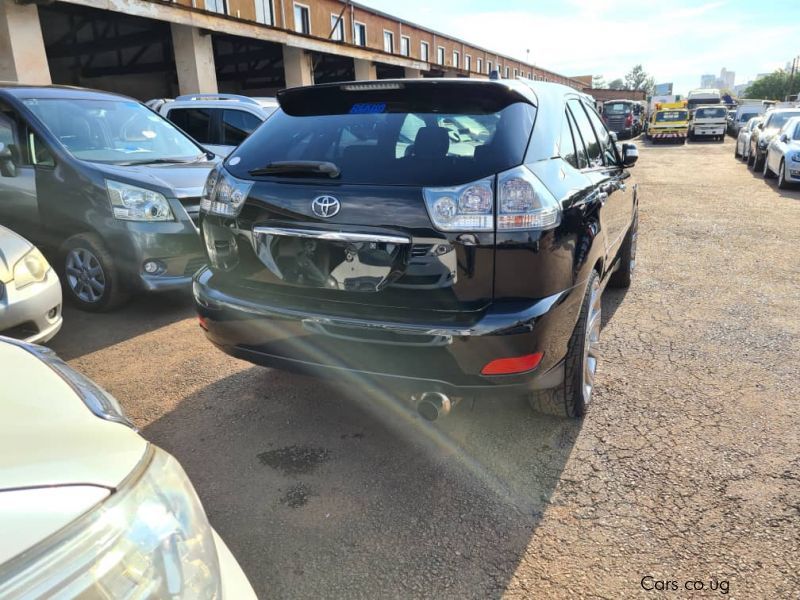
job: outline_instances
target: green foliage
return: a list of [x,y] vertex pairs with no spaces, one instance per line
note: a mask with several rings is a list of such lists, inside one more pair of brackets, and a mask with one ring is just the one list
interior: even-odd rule
[[641,64],[638,64],[633,67],[629,73],[625,75],[625,84],[628,89],[635,90],[643,90],[648,95],[652,95],[655,84],[655,79],[644,70]]
[[795,73],[793,78],[789,72],[780,69],[752,83],[744,92],[743,97],[755,99],[762,99],[783,101],[787,95],[800,93],[800,73]]
[[593,75],[592,78],[592,88],[597,89],[606,89],[607,85],[603,76],[601,75]]
[[607,89],[617,90],[621,90],[626,88],[625,83],[622,79],[618,78],[608,82]]

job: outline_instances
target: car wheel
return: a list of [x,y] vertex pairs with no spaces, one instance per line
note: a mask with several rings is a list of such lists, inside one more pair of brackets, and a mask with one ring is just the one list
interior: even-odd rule
[[80,309],[93,312],[107,311],[120,305],[128,298],[119,285],[118,271],[114,261],[99,236],[92,234],[79,234],[69,238],[62,246],[63,281],[67,296]]
[[768,156],[765,156],[763,160],[762,175],[765,179],[768,179],[774,177],[774,175],[768,165]]
[[619,251],[618,269],[611,275],[607,285],[613,288],[626,288],[630,286],[636,266],[636,255],[638,236],[638,211],[636,209],[631,225],[627,234]]
[[780,164],[779,170],[778,174],[777,185],[779,189],[789,189],[793,185],[786,180],[785,166],[785,162],[783,159]]
[[763,170],[764,166],[765,158],[759,154],[757,148],[753,153],[753,171],[756,172]]
[[747,155],[747,166],[752,169],[754,158],[754,151],[752,147],[751,145]]
[[570,338],[565,363],[565,379],[558,387],[533,393],[529,398],[530,406],[538,412],[566,418],[581,418],[585,414],[593,393],[598,356],[598,349],[601,324],[601,298],[600,279],[597,272],[593,271],[589,279],[577,324]]

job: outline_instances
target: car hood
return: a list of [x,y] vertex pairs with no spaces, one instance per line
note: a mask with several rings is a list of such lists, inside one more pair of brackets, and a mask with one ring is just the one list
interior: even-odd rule
[[13,272],[14,266],[33,246],[30,242],[12,231],[0,225],[0,282],[7,283],[13,279]]
[[0,378],[4,382],[0,389],[0,490],[49,486],[85,484],[114,488],[134,469],[146,450],[147,442],[132,429],[124,425],[105,420],[93,414],[70,385],[59,374],[24,347],[0,339]]
[[23,347],[5,341],[0,337],[0,442],[0,564],[54,533],[109,495],[133,470],[145,454],[147,442],[127,426],[102,419],[91,412],[69,384],[44,362]]
[[210,171],[219,160],[214,160],[183,164],[163,164],[126,166],[96,163],[92,163],[94,168],[99,171],[106,177],[134,185],[155,189],[166,196],[180,199],[200,196],[208,175]]

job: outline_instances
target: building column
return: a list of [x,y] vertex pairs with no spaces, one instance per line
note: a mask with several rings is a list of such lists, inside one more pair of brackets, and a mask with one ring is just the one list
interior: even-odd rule
[[355,79],[356,81],[363,80],[377,80],[376,66],[373,61],[354,58],[354,67]]
[[37,5],[33,4],[22,5],[8,0],[0,0],[0,80],[19,82],[30,84],[51,84],[51,79],[43,39]]
[[405,78],[420,78],[422,77],[421,72],[421,71],[422,70],[409,67],[405,67],[404,69],[405,73]]
[[306,52],[301,48],[285,45],[283,47],[283,56],[285,83],[287,88],[309,85],[313,85],[314,81],[311,60],[311,54]]
[[212,41],[211,35],[201,35],[200,30],[195,27],[172,23],[171,27],[175,61],[180,94],[214,93],[218,91]]

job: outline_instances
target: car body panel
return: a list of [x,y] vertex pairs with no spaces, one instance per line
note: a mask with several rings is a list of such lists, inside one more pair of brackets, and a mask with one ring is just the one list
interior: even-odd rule
[[[800,157],[800,117],[794,117],[787,122],[777,135],[773,137],[768,147],[766,157],[766,163],[771,173],[778,174],[781,163],[785,163],[785,176],[788,181],[793,183],[800,182],[800,160],[793,160],[794,157]],[[780,138],[785,134],[789,136],[789,141],[784,141]]]
[[66,486],[47,486],[20,488],[5,490],[0,489],[0,565],[55,533],[107,498],[111,492],[109,488],[92,485],[68,485]]
[[793,117],[800,116],[800,109],[794,108],[780,108],[770,110],[766,112],[760,125],[752,130],[750,141],[750,154],[752,154],[757,164],[764,160],[766,156],[768,146],[775,136],[777,136],[784,123],[782,121],[779,127],[775,125],[777,118],[787,115]]
[[0,341],[0,363],[3,373],[3,383],[0,392],[0,489],[85,484],[114,488],[132,471],[144,454],[147,444],[135,431],[124,425],[102,419],[93,414],[71,386],[46,364],[22,347]]

